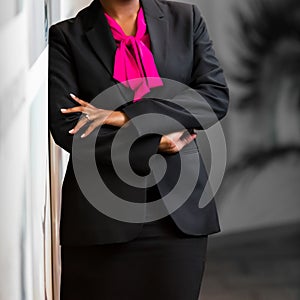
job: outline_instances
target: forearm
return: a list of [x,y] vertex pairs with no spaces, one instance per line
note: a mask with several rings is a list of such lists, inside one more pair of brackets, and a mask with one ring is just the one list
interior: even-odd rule
[[120,111],[115,111],[111,113],[106,120],[106,124],[118,127],[122,127],[127,121],[128,123],[129,118],[128,117],[124,112]]

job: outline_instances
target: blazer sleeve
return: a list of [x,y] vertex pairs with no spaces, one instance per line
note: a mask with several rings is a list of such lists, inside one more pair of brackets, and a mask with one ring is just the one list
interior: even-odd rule
[[68,50],[68,46],[63,34],[57,25],[52,25],[49,29],[49,48],[48,81],[48,103],[49,119],[48,117],[50,131],[57,145],[58,145],[71,154],[73,137],[73,136],[67,132],[74,127],[77,123],[81,114],[82,113],[62,114],[60,110],[62,108],[68,108],[76,106],[76,102],[69,96],[70,93],[79,94],[79,92],[74,65],[72,58]]
[[[142,99],[133,104],[127,106],[122,109],[130,119],[144,114],[155,113],[168,116],[182,124],[184,128],[201,130],[208,128],[223,118],[227,113],[229,101],[229,90],[222,69],[214,51],[212,42],[209,36],[205,21],[196,5],[192,5],[193,15],[193,42],[194,46],[193,67],[191,80],[186,89],[182,91],[174,97],[168,99],[148,98]],[[163,127],[163,133],[167,133],[182,130],[182,126],[178,127],[178,123],[170,122],[170,118],[161,118],[159,122],[151,122],[148,124],[154,132],[161,132]]]
[[[58,145],[71,154],[72,152],[73,138],[79,138],[86,127],[82,128],[77,134],[73,135],[67,131],[75,127],[82,113],[62,114],[60,108],[68,108],[80,105],[70,97],[69,93],[80,95],[80,91],[76,76],[75,64],[68,44],[60,27],[56,25],[52,25],[49,29],[49,56],[48,79],[48,102],[49,116],[48,121],[49,129],[57,145]],[[149,134],[138,139],[132,148],[130,156],[135,160],[130,160],[133,169],[136,173],[145,174],[150,171],[148,163],[150,157],[157,152],[158,146],[160,141],[161,135],[155,134]],[[96,129],[92,134],[97,134],[97,141],[95,145],[95,157],[98,162],[111,164],[111,144],[119,128],[111,126],[95,133]],[[80,153],[80,160],[86,155],[90,153],[91,149],[82,147],[79,152],[75,151],[75,153]],[[122,148],[119,152],[122,153]]]

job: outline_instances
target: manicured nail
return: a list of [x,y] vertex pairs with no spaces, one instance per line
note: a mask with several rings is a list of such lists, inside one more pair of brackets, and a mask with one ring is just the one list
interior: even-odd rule
[[72,129],[68,132],[71,133],[75,132],[74,131],[74,129]]
[[62,107],[61,112],[66,112],[68,110],[63,108]]
[[76,98],[76,96],[74,94],[70,93],[70,95],[72,98]]
[[81,138],[83,138],[87,135],[85,133],[81,135]]

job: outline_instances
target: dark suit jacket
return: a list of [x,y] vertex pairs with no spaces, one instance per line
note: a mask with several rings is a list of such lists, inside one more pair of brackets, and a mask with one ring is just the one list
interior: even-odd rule
[[[90,5],[79,12],[76,17],[51,25],[49,32],[49,128],[56,143],[71,154],[62,188],[62,204],[60,228],[60,241],[62,245],[73,244],[99,244],[129,241],[137,237],[144,223],[133,223],[117,220],[96,209],[85,197],[74,174],[74,161],[83,157],[75,156],[72,146],[73,139],[80,139],[67,132],[78,123],[80,113],[63,115],[60,109],[79,105],[69,97],[70,92],[87,101],[91,101],[100,93],[118,83],[112,78],[116,45],[106,20],[99,0],[94,0]],[[131,120],[138,116],[150,113],[158,113],[175,119],[188,129],[202,130],[211,126],[226,115],[228,107],[228,90],[223,73],[212,46],[205,23],[197,7],[193,5],[159,0],[141,0],[151,41],[151,48],[159,74],[163,78],[180,82],[194,89],[199,97],[194,97],[192,93],[174,89],[173,101],[167,101],[156,94],[135,103],[120,101],[119,109],[123,110]],[[206,181],[207,175],[196,144],[193,142],[181,151],[188,158],[190,171],[193,171],[193,161],[200,156],[201,166],[197,183],[188,200],[171,215],[180,230],[189,235],[204,235],[219,232],[220,228],[214,198],[205,208],[199,208],[198,203]],[[98,169],[107,185],[118,195],[132,202],[142,203],[146,201],[145,189],[127,186],[114,172],[110,155],[111,143],[119,129],[112,126],[104,126],[96,135],[95,157]],[[168,122],[168,118],[159,122],[148,122],[147,125],[153,133],[144,134],[143,129],[139,124],[131,124],[140,137],[131,148],[130,161],[132,169],[138,174],[144,176],[150,171],[148,163],[149,158],[157,152],[161,134],[179,130],[177,126]],[[158,184],[151,188],[152,194],[157,194],[157,198],[170,192],[178,180],[181,167],[179,153],[174,155],[163,154],[167,164],[166,174]],[[110,110],[110,99],[106,99],[102,107]],[[120,99],[131,92],[125,88],[120,93]],[[188,105],[192,113],[180,107],[180,102]],[[205,103],[208,103],[214,113],[207,110]]]

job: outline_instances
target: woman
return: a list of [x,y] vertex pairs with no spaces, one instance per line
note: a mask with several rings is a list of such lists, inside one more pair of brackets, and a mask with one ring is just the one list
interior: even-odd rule
[[[56,143],[71,154],[62,189],[62,206],[60,226],[60,241],[62,253],[62,270],[61,299],[198,299],[206,255],[207,236],[220,231],[214,198],[202,210],[197,206],[208,175],[203,167],[197,173],[197,181],[187,200],[177,209],[161,218],[154,218],[149,222],[136,222],[115,218],[95,207],[108,199],[98,192],[98,203],[91,203],[77,180],[74,162],[82,160],[82,156],[74,152],[73,143],[87,143],[96,133],[95,156],[99,172],[110,190],[121,198],[136,203],[148,203],[161,198],[171,192],[181,173],[180,154],[184,157],[187,178],[193,174],[195,161],[201,159],[195,141],[196,135],[193,130],[207,128],[226,115],[228,104],[228,90],[222,71],[211,44],[204,21],[195,5],[156,0],[94,0],[90,5],[78,13],[76,17],[54,24],[49,31],[49,127]],[[165,159],[167,168],[163,178],[145,189],[129,186],[116,175],[111,155],[112,142],[121,127],[135,128],[138,138],[131,146],[129,156],[132,170],[141,177],[148,175],[150,171],[148,163],[153,154],[160,153]],[[90,102],[98,95],[120,82],[126,95],[131,95],[131,101],[121,104],[116,110],[112,104],[115,96],[107,98],[100,107]],[[166,79],[179,82],[196,90],[194,95],[185,91],[177,91],[172,97],[172,102],[158,96],[159,92],[153,97],[149,96],[154,91],[162,91],[166,86]],[[140,117],[146,122],[148,114],[153,113],[165,116],[157,122],[147,122],[145,126],[133,121]],[[121,157],[124,148],[119,146],[117,153]],[[167,117],[177,120],[175,125]],[[183,103],[190,111],[179,106]],[[179,191],[174,197],[174,203],[176,196],[181,197]],[[207,110],[207,102],[212,109]]]

